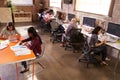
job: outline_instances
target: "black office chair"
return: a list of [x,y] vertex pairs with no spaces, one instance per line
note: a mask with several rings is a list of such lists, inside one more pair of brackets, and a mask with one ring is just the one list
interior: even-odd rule
[[43,33],[48,32],[50,33],[51,31],[51,27],[50,23],[52,22],[47,22],[47,24],[43,18],[40,22],[40,25],[39,25],[41,32],[41,34],[45,34]]
[[83,33],[82,35],[81,33],[81,29],[72,29],[70,32],[70,38],[71,39],[67,40],[67,44],[65,46],[65,50],[69,49],[67,48],[72,48],[73,50],[73,52],[79,51],[81,46],[84,41]]
[[82,51],[83,54],[79,57],[79,62],[85,62],[88,69],[89,65],[90,64],[92,64],[90,63],[98,65],[100,62],[101,61],[98,61],[97,57],[96,59],[96,54],[100,53],[98,52],[92,47],[90,47],[89,43],[90,39],[91,38],[87,37],[86,38]]
[[57,42],[61,42],[61,38],[63,33],[64,33],[64,29],[62,25],[61,25],[57,22],[56,21],[52,21],[51,24],[51,37],[50,41],[52,41],[52,43]]

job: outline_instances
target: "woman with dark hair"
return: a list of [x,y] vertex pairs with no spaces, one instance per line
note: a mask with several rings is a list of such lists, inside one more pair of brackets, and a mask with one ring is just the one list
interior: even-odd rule
[[60,13],[57,13],[56,18],[57,16],[56,21],[57,22],[61,25],[64,23],[64,16],[62,12],[58,12]]
[[107,49],[105,45],[106,41],[105,40],[101,41],[98,40],[98,35],[101,34],[102,30],[103,29],[99,26],[97,26],[92,32],[91,40],[90,41],[89,45],[94,48],[92,49],[96,51],[95,52],[103,54],[102,55],[102,63],[101,64],[109,65],[104,61],[109,60],[111,59],[107,58]]
[[[21,41],[20,45],[25,42],[29,42],[28,41],[30,42],[25,45],[30,49],[33,50],[34,53],[37,58],[41,53],[41,47],[42,41],[40,37],[37,33],[35,29],[32,27],[31,26],[28,30],[28,36],[30,36],[26,39]],[[22,71],[20,72],[23,73],[29,70],[27,67],[27,64],[25,60],[23,63],[22,61],[22,64],[25,69]]]
[[7,25],[7,27],[2,30],[0,34],[0,37],[8,39],[9,38],[13,36],[14,36],[18,37],[15,35],[19,35],[19,34],[16,30],[13,23],[11,22],[10,21]]

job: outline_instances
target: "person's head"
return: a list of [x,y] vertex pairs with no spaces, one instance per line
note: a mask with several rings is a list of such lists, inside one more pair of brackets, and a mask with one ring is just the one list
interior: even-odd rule
[[72,18],[71,21],[71,23],[76,23],[76,18]]
[[46,9],[45,14],[53,15],[54,13],[55,12],[51,9],[47,10]]
[[98,34],[98,35],[102,33],[102,28],[99,26],[95,27],[95,28],[92,32],[92,34]]
[[28,36],[32,38],[34,37],[38,37],[41,44],[42,42],[42,41],[40,37],[37,33],[35,29],[33,27],[29,27],[31,28],[28,28]]
[[9,31],[15,30],[14,24],[11,22],[10,21],[7,25],[7,30],[11,30]]
[[38,35],[36,31],[33,27],[29,27],[31,28],[28,28],[28,36],[30,37],[34,37]]
[[58,19],[63,19],[63,13],[61,11],[58,15]]

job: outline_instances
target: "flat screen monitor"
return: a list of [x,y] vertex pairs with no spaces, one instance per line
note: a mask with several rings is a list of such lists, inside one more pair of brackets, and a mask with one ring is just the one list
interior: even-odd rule
[[120,37],[120,24],[117,24],[109,22],[108,24],[107,33],[111,34],[117,37]]
[[87,17],[83,17],[83,25],[90,26],[91,27],[95,27],[96,23],[96,19]]
[[72,18],[75,18],[75,15],[73,14],[68,13],[68,19],[70,22]]

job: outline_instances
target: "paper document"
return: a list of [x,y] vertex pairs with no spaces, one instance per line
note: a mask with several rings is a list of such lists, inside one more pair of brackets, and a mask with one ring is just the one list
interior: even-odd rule
[[8,46],[9,42],[9,40],[0,40],[0,50],[6,48]]
[[13,50],[16,56],[25,55],[27,55],[31,53],[31,49],[30,51],[26,46],[20,45],[14,45],[16,46],[11,46],[11,50]]

